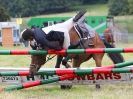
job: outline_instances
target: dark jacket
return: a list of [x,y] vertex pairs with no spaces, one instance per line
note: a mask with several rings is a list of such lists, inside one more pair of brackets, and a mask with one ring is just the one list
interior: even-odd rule
[[[42,47],[46,46],[51,49],[60,50],[62,47],[60,45],[59,37],[52,36],[51,32],[50,34],[46,34],[41,28],[37,28],[35,29],[34,30],[34,37],[37,43],[41,45]],[[63,34],[63,33],[62,32],[62,34]],[[60,35],[60,34],[59,33],[59,35]],[[63,36],[64,38],[64,35]],[[64,40],[64,39],[63,38],[63,40]],[[55,42],[52,42],[53,41]]]

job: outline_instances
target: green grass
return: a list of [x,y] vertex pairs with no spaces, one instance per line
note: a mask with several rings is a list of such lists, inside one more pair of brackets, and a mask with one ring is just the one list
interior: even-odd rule
[[[133,95],[133,85],[131,84],[118,84],[116,85],[108,84],[106,85],[102,85],[102,87],[100,90],[96,90],[94,85],[76,85],[71,88],[73,89],[67,90],[61,90],[59,86],[57,84],[56,86],[52,85],[44,85],[32,88],[16,91],[10,92],[6,92],[0,93],[0,99],[117,99],[132,99]],[[0,67],[5,67],[5,68],[9,66],[16,67],[29,67],[30,61],[30,56],[26,55],[22,55],[18,56],[14,55],[13,56],[9,55],[0,55]],[[95,64],[93,60],[92,59],[88,61],[84,63],[83,63],[81,67],[84,67],[95,66]],[[48,68],[52,67],[53,69],[55,62],[55,58],[44,65],[43,67]],[[133,53],[129,53],[127,54],[123,54],[124,57],[126,61],[133,60]],[[103,61],[103,65],[111,65],[112,63],[110,59],[105,55]],[[6,48],[2,48],[2,47],[0,48],[1,50],[6,49],[30,49],[28,48],[18,47]],[[133,45],[131,44],[121,44],[116,47],[124,48],[122,47],[130,47]],[[2,87],[2,88],[6,86],[1,86],[0,85],[0,89]]]
[[[103,85],[101,90],[96,90],[93,85],[88,86],[88,85],[81,86],[81,85],[79,86],[74,86],[72,89],[68,90],[62,90],[57,87],[53,86],[48,86],[42,87],[42,86],[37,88],[33,88],[29,90],[25,90],[12,92],[8,93],[3,93],[0,95],[0,99],[128,99],[132,99],[133,95],[132,92],[133,92],[132,90],[133,86],[131,85],[116,85],[118,86],[112,85]],[[6,95],[6,98],[5,97]]]

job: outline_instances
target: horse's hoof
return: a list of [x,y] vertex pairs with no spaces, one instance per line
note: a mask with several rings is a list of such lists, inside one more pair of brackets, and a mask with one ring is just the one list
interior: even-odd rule
[[60,85],[61,89],[66,90],[67,89],[71,89],[72,87],[72,85],[61,85],[61,87]]
[[60,88],[62,89],[66,89],[66,85],[61,85]]
[[67,89],[71,89],[72,87],[72,85],[67,85]]
[[29,70],[30,74],[29,72],[30,76],[33,76],[38,72],[30,70],[30,72]]
[[67,89],[71,89],[72,87],[72,85],[62,85],[60,86],[62,90],[63,88],[64,90]]
[[29,73],[30,71],[30,76],[32,77],[37,73],[37,69],[34,67],[30,67]]
[[96,89],[100,89],[101,88],[100,84],[96,84]]
[[35,71],[30,71],[29,74],[30,77],[34,77],[32,76],[36,75],[37,72]]

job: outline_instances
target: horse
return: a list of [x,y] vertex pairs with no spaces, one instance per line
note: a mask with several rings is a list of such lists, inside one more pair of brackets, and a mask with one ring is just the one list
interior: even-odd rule
[[[114,47],[114,43],[113,38],[112,39],[111,37],[113,37],[112,34],[106,33],[108,34],[104,33],[104,40],[100,38],[100,36],[96,33],[94,38],[92,38],[92,39],[94,46],[88,46],[89,40],[90,39],[82,38],[82,43],[85,45],[80,46],[82,45],[81,44],[76,47],[77,48],[83,48],[82,46],[84,46],[84,48],[105,48],[105,47],[109,48],[113,48]],[[69,55],[68,58],[69,56],[72,60],[72,67],[80,67],[80,66],[83,62],[87,61],[92,58],[95,60],[96,66],[102,66],[102,61],[104,54],[93,54],[89,53],[91,54],[87,54],[73,55]],[[46,55],[32,55],[31,65],[33,64],[37,64],[35,65],[36,67],[36,73],[40,68],[41,66],[45,64],[46,60]],[[111,57],[111,59],[114,63],[119,63],[124,61],[124,60],[120,53],[108,53],[109,57]],[[69,32],[71,42],[73,43],[77,40],[78,42],[79,38],[76,32],[74,27],[72,27]],[[65,65],[67,67],[71,67],[64,58],[64,60],[61,59],[65,56],[59,55],[57,55],[58,59],[57,57],[56,67],[55,65],[56,68],[60,68],[60,63],[65,61],[65,64],[62,65]],[[97,83],[96,88],[100,88],[100,84],[99,86]],[[46,48],[41,48],[47,50],[48,50],[47,46]],[[31,71],[34,71],[34,69],[30,68]],[[64,88],[64,87],[66,88],[65,86],[61,86]],[[114,57],[112,59],[111,55],[112,56]],[[111,41],[110,39],[110,38],[111,38]]]
[[[98,34],[96,32],[95,35],[92,39],[94,45],[93,46],[89,46],[89,39],[87,39],[85,35],[82,39],[81,41],[78,35],[76,30],[75,30],[74,26],[70,29],[69,33],[71,45],[72,43],[73,45],[78,42],[80,42],[78,41],[82,42],[82,45],[81,43],[78,45],[75,46],[77,46],[76,49],[77,47],[78,49],[80,44],[80,48],[105,48],[105,46],[103,42],[100,38]],[[85,54],[79,55],[67,55],[72,58],[72,67],[80,67],[80,64],[90,59],[91,58],[93,58],[95,61],[96,66],[98,67],[102,66],[102,58],[103,60],[104,53],[96,54],[95,54],[89,53],[91,54],[83,55]],[[41,66],[45,64],[46,60],[46,55],[32,55],[31,58],[30,73],[35,74],[41,67]],[[57,62],[55,67],[58,68],[59,68],[61,61],[62,63],[62,58],[66,56],[58,55],[57,58]],[[96,88],[100,88],[100,85],[98,84],[97,83]],[[48,50],[48,48],[44,48],[42,49]]]
[[[54,28],[58,28],[59,26],[67,28],[69,37],[70,37],[70,41],[71,45],[76,45],[72,48],[85,48],[83,49],[88,48],[105,48],[106,46],[104,41],[103,43],[103,41],[97,33],[94,34],[96,35],[92,38],[91,38],[93,42],[93,46],[89,46],[89,39],[86,37],[89,35],[85,34],[82,34],[82,38],[80,38],[80,34],[76,33],[78,32],[75,28],[72,22],[71,21],[73,20],[70,20],[64,23],[59,23],[59,24],[54,26]],[[101,67],[102,65],[102,61],[104,54],[105,53],[94,54],[90,53],[85,55],[86,54],[74,55],[72,54],[67,56],[59,55],[57,55],[57,61],[55,67],[58,68],[59,68],[62,61],[63,61],[62,58],[65,57],[70,57],[72,60],[72,67],[80,67],[80,66],[83,62],[87,61],[92,58],[95,60],[96,67]],[[36,74],[41,67],[43,65],[44,65],[47,60],[46,61],[46,56],[48,55],[33,55],[31,56],[30,73],[34,75],[35,74]],[[49,48],[45,47],[44,47],[40,49],[49,50]],[[96,88],[100,88],[100,85],[98,84],[96,84]],[[53,26],[46,28],[44,29],[46,30],[52,27]],[[67,65],[67,61],[65,60],[66,61],[64,65]],[[106,40],[105,40],[107,44],[108,44]],[[71,65],[67,66],[70,67],[70,66]]]

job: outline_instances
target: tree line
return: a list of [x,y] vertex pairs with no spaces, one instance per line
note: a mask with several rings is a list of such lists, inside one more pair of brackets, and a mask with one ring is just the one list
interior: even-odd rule
[[109,13],[107,14],[116,16],[121,15],[132,15],[133,13],[133,0],[109,0],[109,4],[108,2],[109,6]]
[[109,15],[118,15],[133,14],[133,0],[0,0],[0,21],[5,21],[5,19],[9,20],[9,16],[16,17],[26,17],[38,15],[43,14],[54,13],[65,12],[73,10],[74,9],[70,9],[74,6],[79,5],[93,4],[106,3],[110,4],[109,5]]

